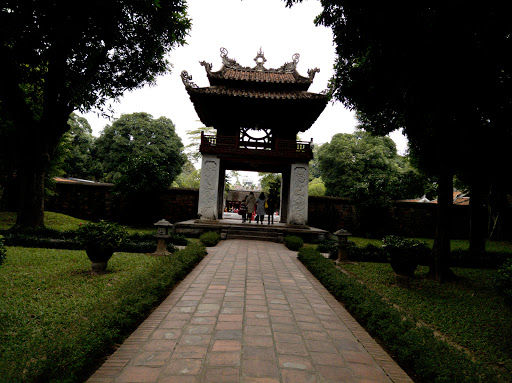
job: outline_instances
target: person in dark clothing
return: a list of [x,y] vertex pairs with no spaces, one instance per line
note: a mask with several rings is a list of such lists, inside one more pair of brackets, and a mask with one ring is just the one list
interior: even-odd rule
[[246,205],[247,196],[246,196],[241,203],[240,208],[240,213],[242,217],[242,223],[246,223],[245,222],[247,218],[247,203]]
[[268,225],[272,224],[274,223],[275,203],[275,197],[271,194],[270,194],[266,202],[266,211],[268,215]]

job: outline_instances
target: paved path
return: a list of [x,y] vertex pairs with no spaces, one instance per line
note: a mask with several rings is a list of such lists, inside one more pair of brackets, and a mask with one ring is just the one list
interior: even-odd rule
[[308,271],[296,258],[296,253],[277,243],[242,240],[227,240],[210,249],[208,255],[104,364],[88,382],[226,382],[267,383],[288,382],[292,383],[313,382],[412,382],[409,378]]

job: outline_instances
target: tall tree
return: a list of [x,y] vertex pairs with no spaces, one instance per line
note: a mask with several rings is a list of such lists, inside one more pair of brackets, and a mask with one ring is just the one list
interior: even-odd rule
[[83,111],[106,104],[107,100],[121,96],[125,92],[154,82],[156,76],[170,71],[165,55],[173,48],[184,43],[190,23],[186,13],[186,4],[184,0],[157,1],[152,0],[98,1],[78,9],[75,3],[62,0],[4,0],[0,9],[0,67],[2,75],[0,81],[0,120],[11,121],[15,131],[9,142],[16,147],[16,164],[20,187],[17,225],[27,227],[43,226],[44,210],[43,188],[46,169],[62,135],[69,129],[67,122],[70,113],[77,109]]
[[71,128],[63,137],[69,147],[69,151],[63,161],[63,169],[67,177],[80,178],[90,180],[94,180],[99,179],[102,175],[101,166],[93,156],[95,140],[95,138],[92,134],[92,128],[86,119],[73,113],[69,116],[68,124]]
[[360,230],[364,235],[379,236],[384,235],[388,223],[390,202],[395,199],[411,198],[423,195],[425,180],[415,169],[410,166],[406,158],[400,157],[397,153],[395,144],[391,138],[387,137],[375,136],[362,130],[358,130],[352,134],[344,134],[340,133],[333,136],[331,141],[321,146],[318,153],[318,165],[322,179],[325,185],[325,195],[351,198],[357,207],[359,216]]
[[[134,113],[132,114],[125,114],[103,129],[100,136],[96,141],[95,149],[96,155],[102,165],[104,181],[113,182],[120,176],[122,167],[128,160],[143,157],[152,159],[151,164],[156,162],[167,174],[168,182],[161,186],[168,187],[181,172],[185,160],[184,149],[181,139],[176,133],[174,123],[164,116],[154,120],[151,115],[146,113]],[[146,160],[132,164],[131,168],[151,163]]]
[[[508,19],[512,5],[507,2],[485,2],[474,8],[461,1],[437,3],[402,1],[398,2],[340,1],[321,0],[324,10],[316,19],[316,23],[332,28],[337,56],[334,75],[330,88],[332,96],[352,109],[357,109],[364,117],[367,129],[384,134],[402,127],[423,166],[436,175],[439,183],[438,210],[438,221],[431,272],[440,282],[451,275],[448,263],[450,248],[449,225],[452,200],[452,183],[455,172],[464,167],[472,173],[475,180],[481,178],[483,162],[488,165],[497,159],[500,143],[495,137],[507,136],[503,118],[511,109],[512,62],[510,55],[512,26]],[[297,1],[287,0],[288,6]]]
[[409,163],[406,157],[398,156],[395,143],[388,137],[375,136],[360,129],[351,134],[340,133],[333,136],[331,141],[321,146],[318,153],[318,167],[325,186],[327,195],[351,198],[360,204],[380,206],[388,204],[392,199],[411,198],[424,195],[425,179]]

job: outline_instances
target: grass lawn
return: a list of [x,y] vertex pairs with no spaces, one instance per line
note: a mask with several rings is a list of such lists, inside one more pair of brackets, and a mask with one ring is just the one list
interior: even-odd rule
[[[507,253],[512,253],[512,242],[508,241],[486,241],[486,251]],[[382,240],[378,239],[370,239],[358,237],[349,237],[349,240],[355,243],[359,247],[363,247],[368,244],[371,244],[377,246],[382,246]],[[451,251],[462,250],[469,250],[469,241],[457,239],[458,240],[451,240]],[[413,238],[425,243],[432,248],[434,240],[427,238]]]
[[[50,229],[54,229],[63,231],[66,230],[76,230],[80,223],[85,223],[85,220],[76,218],[62,214],[58,213],[50,212],[45,211],[45,216],[44,220],[45,226]],[[4,212],[0,211],[0,230],[7,230],[13,226],[16,222],[16,212]]]
[[[88,221],[82,219],[76,218],[62,214],[53,212],[45,211],[44,223],[46,228],[50,229],[61,230],[59,231],[77,230],[80,223],[84,223]],[[16,222],[16,212],[0,212],[0,230],[9,230]],[[153,234],[157,231],[155,227],[126,227],[129,234],[139,233],[140,234]]]
[[360,262],[362,263],[342,265],[348,271],[364,282],[366,286],[377,292],[402,310],[407,316],[421,321],[445,336],[450,341],[467,349],[478,359],[492,365],[512,371],[512,308],[504,303],[503,299],[495,289],[494,283],[497,271],[491,270],[454,268],[453,270],[459,279],[453,282],[439,284],[425,277],[427,271],[427,267],[419,267],[409,289],[395,287],[394,274],[389,264]]
[[116,253],[109,262],[107,274],[93,277],[89,274],[91,265],[84,251],[8,247],[6,262],[0,266],[0,382],[29,381],[82,381],[98,364],[104,356],[110,353],[114,344],[119,343],[136,327],[154,305],[167,294],[169,288],[185,275],[204,254],[204,247],[193,244],[186,249],[170,257],[151,257],[138,254]]

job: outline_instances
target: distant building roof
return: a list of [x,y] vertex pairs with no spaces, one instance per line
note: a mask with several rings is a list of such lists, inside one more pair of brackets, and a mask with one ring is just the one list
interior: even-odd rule
[[[470,199],[469,195],[468,197],[465,192],[457,191],[453,191],[453,204],[456,205],[469,205]],[[427,199],[425,195],[423,197],[416,199],[406,199],[397,201],[397,202],[418,203],[432,203],[437,204],[437,200],[433,200],[431,201]]]

